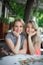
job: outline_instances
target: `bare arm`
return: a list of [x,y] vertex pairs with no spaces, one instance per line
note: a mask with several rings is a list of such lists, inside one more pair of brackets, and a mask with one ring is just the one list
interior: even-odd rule
[[19,50],[18,54],[26,54],[27,50],[27,40],[26,39],[24,40],[23,49],[21,50]]
[[7,38],[5,39],[7,44],[13,53],[14,53],[14,49],[15,47],[11,39],[9,38]]
[[16,47],[10,38],[6,38],[6,40],[7,44],[13,53],[16,54],[18,53],[20,46],[20,35],[17,40]]
[[31,38],[31,36],[28,36],[28,40],[29,48],[30,54],[35,54],[36,52],[40,47],[40,43],[38,41],[35,45],[35,47],[33,44]]
[[13,41],[12,43],[11,39],[7,39],[6,37],[7,46],[8,45],[11,50],[14,54],[26,54],[27,48],[27,43],[26,39],[24,40],[23,49],[21,50],[19,50],[20,46],[20,37],[18,40],[16,46],[14,46]]
[[28,40],[29,48],[30,54],[34,54],[35,53],[35,49],[32,42],[31,37],[32,36],[28,36]]
[[18,52],[20,48],[20,45],[21,39],[19,34],[17,41],[17,43],[14,50],[16,55],[17,53],[18,55]]

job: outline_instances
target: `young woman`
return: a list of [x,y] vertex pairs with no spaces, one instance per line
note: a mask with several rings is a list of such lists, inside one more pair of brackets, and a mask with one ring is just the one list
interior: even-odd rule
[[35,23],[35,22],[30,20],[30,21],[27,22],[26,29],[27,36],[28,42],[27,40],[28,44],[28,52],[29,54],[33,54],[40,55],[41,54],[40,49],[41,43],[40,45],[41,41],[41,40],[38,34],[37,29]]
[[13,24],[13,31],[12,32],[7,34],[5,38],[6,42],[8,46],[14,55],[15,54],[26,54],[27,48],[27,43],[25,35],[23,34],[24,26],[24,21],[21,19],[16,19]]

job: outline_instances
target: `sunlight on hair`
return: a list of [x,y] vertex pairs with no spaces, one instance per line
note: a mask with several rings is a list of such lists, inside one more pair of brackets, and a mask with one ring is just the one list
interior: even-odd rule
[[22,24],[24,24],[25,26],[25,24],[22,18],[21,20]]
[[36,17],[34,17],[33,20],[35,24],[35,28],[36,26],[38,36],[40,36],[40,31],[38,26]]

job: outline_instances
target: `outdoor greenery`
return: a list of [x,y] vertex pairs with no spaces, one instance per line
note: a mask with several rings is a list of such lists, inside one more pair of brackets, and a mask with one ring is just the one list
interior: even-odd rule
[[[24,18],[24,15],[26,4],[15,3],[14,1],[10,0],[8,0],[8,2],[10,6],[12,9],[11,13],[13,14],[11,15],[15,15],[12,17],[17,18]],[[35,15],[37,19],[37,23],[39,27],[43,27],[43,8],[42,10],[36,7],[35,9],[35,6],[32,10],[31,18],[32,16],[32,19]],[[1,16],[0,21],[7,22],[8,22],[8,19],[4,18],[2,18]],[[40,0],[41,3],[43,3],[43,0]]]
[[43,27],[43,16],[42,16],[38,19],[38,23],[37,21],[39,27]]
[[43,9],[38,9],[37,11],[34,7],[32,15],[32,20],[35,16],[37,20],[36,21],[39,27],[43,27]]
[[25,5],[13,2],[14,1],[10,1],[9,3],[11,6],[13,10],[12,13],[12,15],[17,15],[14,17],[23,18],[24,15]]
[[39,9],[39,11],[37,13],[37,22],[39,27],[43,27],[43,10]]
[[[12,13],[12,15],[15,14],[17,15],[13,18],[17,18],[15,17],[19,18],[23,18],[24,14],[25,8],[26,5],[16,3],[12,1],[9,2],[9,3],[11,6],[13,10]],[[31,16],[33,18],[35,16],[36,16],[38,25],[39,27],[43,27],[43,10],[35,8],[33,8],[33,12]]]
[[9,23],[9,19],[2,17],[0,17],[0,22],[2,22]]

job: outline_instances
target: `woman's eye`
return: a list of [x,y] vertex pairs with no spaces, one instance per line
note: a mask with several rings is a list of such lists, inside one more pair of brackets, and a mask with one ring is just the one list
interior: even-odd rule
[[32,29],[34,29],[33,26]]
[[14,26],[17,27],[19,26]]
[[22,27],[24,26],[19,26]]
[[22,26],[14,26],[17,27],[24,27]]

